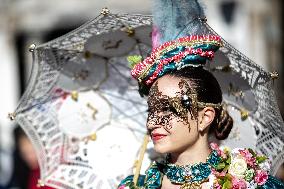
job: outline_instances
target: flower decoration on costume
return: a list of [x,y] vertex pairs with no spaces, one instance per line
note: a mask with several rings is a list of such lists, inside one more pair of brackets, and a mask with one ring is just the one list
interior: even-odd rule
[[146,175],[140,175],[136,186],[133,182],[133,176],[130,176],[123,180],[117,189],[154,189],[161,187],[164,174],[172,183],[179,184],[181,189],[188,188],[200,188],[203,184],[207,185],[211,189],[247,189],[266,188],[270,188],[271,183],[275,183],[279,188],[283,188],[283,183],[277,181],[272,177],[268,175],[269,165],[268,159],[264,156],[260,155],[249,149],[237,148],[232,150],[226,147],[220,148],[215,142],[210,144],[212,151],[205,163],[199,163],[191,165],[177,165],[169,163],[167,159],[162,163],[153,162],[146,172]]
[[134,66],[131,72],[132,76],[138,80],[140,84],[143,84],[148,86],[152,84],[156,79],[171,71],[181,69],[185,67],[190,66],[196,67],[204,65],[206,62],[206,60],[211,60],[214,56],[214,52],[218,50],[221,45],[222,47],[221,39],[219,36],[211,35],[193,35],[189,36],[183,37],[177,39],[173,41],[169,41],[159,46],[152,51],[151,55],[141,62],[135,65]]
[[214,174],[216,177],[216,181],[214,184],[214,188],[225,189],[243,189],[261,186],[265,184],[268,179],[268,175],[269,165],[268,159],[264,156],[257,154],[251,149],[243,149],[237,148],[231,151],[227,147],[222,150],[215,144],[211,144],[221,157],[220,163],[215,167]]
[[[146,172],[146,176],[140,175],[138,183],[136,187],[133,182],[133,176],[126,178],[119,187],[119,189],[125,189],[128,187],[131,189],[147,189],[160,188],[162,183],[163,176],[166,175],[169,180],[173,183],[178,184],[183,188],[188,188],[201,187],[202,184],[208,182],[210,189],[251,189],[260,188],[270,182],[272,178],[268,176],[269,164],[268,159],[264,156],[257,154],[252,149],[244,149],[238,148],[231,150],[227,147],[221,148],[215,143],[210,144],[212,151],[205,163],[199,163],[192,165],[183,165],[181,166],[169,163],[168,160],[161,163],[153,162]],[[283,186],[280,183],[279,186]]]

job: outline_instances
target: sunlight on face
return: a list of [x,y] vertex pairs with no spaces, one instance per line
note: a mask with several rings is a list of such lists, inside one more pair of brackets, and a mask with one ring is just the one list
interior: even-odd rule
[[159,153],[166,153],[181,152],[185,150],[195,143],[199,136],[197,125],[198,124],[197,119],[195,119],[191,112],[187,110],[185,114],[181,113],[184,107],[182,107],[180,102],[182,98],[183,90],[181,87],[181,83],[182,79],[170,76],[163,76],[157,80],[151,88],[148,100],[149,112],[147,123],[147,128],[150,134],[153,141],[155,150]]

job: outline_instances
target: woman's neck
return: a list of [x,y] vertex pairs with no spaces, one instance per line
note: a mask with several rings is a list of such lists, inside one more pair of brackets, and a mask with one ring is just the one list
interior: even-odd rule
[[170,156],[170,162],[174,164],[181,165],[185,165],[203,162],[206,162],[207,157],[208,157],[211,152],[211,150],[208,144],[208,140],[198,140],[198,141],[189,147],[185,150],[179,153],[171,153]]

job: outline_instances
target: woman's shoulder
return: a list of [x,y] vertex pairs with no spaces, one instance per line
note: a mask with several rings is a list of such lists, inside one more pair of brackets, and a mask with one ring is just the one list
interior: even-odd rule
[[134,175],[130,175],[128,176],[124,179],[121,182],[118,187],[118,189],[139,189],[139,188],[144,186],[145,180],[145,175],[139,175],[136,187],[133,181],[134,177]]

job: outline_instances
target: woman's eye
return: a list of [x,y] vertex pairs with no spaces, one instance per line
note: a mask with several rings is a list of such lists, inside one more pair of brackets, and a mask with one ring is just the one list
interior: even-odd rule
[[164,112],[166,112],[170,110],[170,108],[168,107],[163,107],[162,110]]

